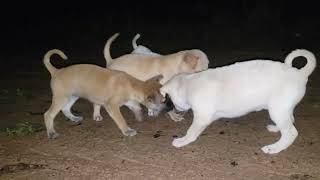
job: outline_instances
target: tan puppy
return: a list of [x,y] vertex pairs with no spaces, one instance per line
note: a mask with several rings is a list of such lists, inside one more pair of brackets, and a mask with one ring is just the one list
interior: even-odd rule
[[[113,60],[110,55],[110,47],[112,43],[119,35],[119,33],[117,33],[108,39],[104,49],[104,54],[107,64],[107,68],[116,70],[123,71],[142,81],[146,80],[158,74],[162,74],[164,78],[160,82],[162,85],[174,76],[181,73],[191,73],[200,71],[208,69],[209,62],[206,54],[201,51],[196,49],[192,50],[187,50],[178,52],[173,54],[157,56],[145,54],[127,54],[119,57]],[[100,114],[100,106],[96,105],[94,108],[94,120],[102,120],[102,116]],[[138,103],[130,103],[128,107],[136,112],[134,114],[140,114],[141,108]],[[181,121],[183,118],[172,111],[168,113],[172,119],[176,121]]]
[[44,115],[45,124],[47,129],[48,138],[56,138],[58,135],[54,128],[54,119],[60,110],[71,120],[77,122],[83,118],[71,115],[70,108],[79,97],[85,98],[97,105],[104,106],[111,117],[125,136],[132,136],[136,135],[136,131],[130,128],[121,114],[119,108],[129,102],[134,102],[143,104],[149,109],[158,113],[165,108],[165,98],[161,96],[159,90],[162,85],[158,82],[162,79],[162,75],[156,76],[144,82],[136,79],[129,75],[123,72],[114,70],[110,70],[94,65],[85,64],[73,65],[65,68],[57,69],[50,63],[50,59],[51,55],[56,54],[60,55],[64,59],[68,59],[61,50],[54,49],[47,52],[44,57],[43,61],[51,76],[52,102],[51,106]]

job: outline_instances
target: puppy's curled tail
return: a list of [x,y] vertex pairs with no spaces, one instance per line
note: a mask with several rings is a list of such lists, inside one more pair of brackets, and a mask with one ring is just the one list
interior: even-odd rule
[[111,63],[113,59],[112,58],[110,54],[110,47],[112,43],[119,35],[119,33],[116,33],[108,39],[105,45],[104,50],[104,55],[106,62],[106,67]]
[[301,56],[306,58],[307,60],[307,62],[305,66],[299,70],[299,71],[307,77],[313,72],[316,66],[316,59],[313,53],[307,50],[303,49],[298,49],[293,51],[289,54],[287,56],[285,59],[285,64],[292,66],[292,61],[297,57]]
[[140,38],[140,34],[138,34],[140,33],[136,34],[132,41],[132,45],[135,50],[138,46],[136,41]]
[[51,49],[53,50],[49,50],[45,55],[43,59],[43,62],[45,66],[48,70],[50,72],[51,76],[54,74],[57,69],[58,68],[56,68],[50,63],[50,59],[53,54],[57,54],[62,58],[65,60],[67,59],[67,57],[61,50],[55,49]]

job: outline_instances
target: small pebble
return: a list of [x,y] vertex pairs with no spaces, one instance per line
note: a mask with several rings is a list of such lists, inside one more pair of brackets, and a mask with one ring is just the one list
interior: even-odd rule
[[233,160],[230,164],[234,167],[238,165],[238,163],[234,161]]
[[314,144],[311,140],[311,142],[309,142],[309,145],[313,145]]

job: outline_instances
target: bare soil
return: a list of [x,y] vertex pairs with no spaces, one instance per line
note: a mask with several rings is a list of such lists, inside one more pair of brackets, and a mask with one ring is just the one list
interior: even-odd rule
[[[320,179],[320,119],[320,78],[319,68],[310,76],[306,95],[295,111],[296,126],[299,132],[299,136],[289,148],[276,155],[266,155],[259,149],[263,146],[275,142],[279,137],[279,133],[271,133],[267,131],[266,126],[270,121],[267,111],[251,113],[243,117],[234,119],[222,119],[213,123],[208,127],[197,141],[180,149],[174,148],[171,144],[172,140],[185,134],[192,121],[192,112],[188,112],[185,116],[185,121],[179,122],[173,122],[165,113],[156,118],[145,117],[144,122],[136,122],[132,113],[126,108],[122,109],[123,114],[131,127],[139,131],[135,137],[124,137],[107,113],[103,111],[104,121],[98,124],[92,120],[92,104],[84,100],[78,101],[73,109],[85,118],[81,125],[73,125],[60,113],[55,120],[56,129],[61,135],[58,139],[48,140],[45,130],[28,136],[16,137],[0,136],[0,179],[132,179],[205,179],[284,180],[313,180]],[[5,128],[22,121],[26,121],[43,124],[43,114],[51,104],[51,94],[49,86],[49,73],[43,71],[38,73],[26,72],[13,73],[9,76],[1,76],[1,88],[21,88],[32,95],[30,100],[21,102],[19,101],[0,104],[0,127]],[[231,57],[255,56],[260,54],[238,52]],[[227,64],[226,60],[219,64]]]

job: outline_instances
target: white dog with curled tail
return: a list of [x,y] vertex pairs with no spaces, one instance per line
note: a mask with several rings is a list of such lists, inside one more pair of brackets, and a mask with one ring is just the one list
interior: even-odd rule
[[[277,142],[263,147],[262,152],[269,154],[274,154],[286,149],[292,144],[298,135],[298,132],[294,125],[294,109],[304,96],[309,75],[313,72],[316,66],[316,59],[313,53],[306,50],[299,49],[291,52],[285,59],[284,63],[268,60],[255,60],[242,62],[227,66],[213,69],[209,69],[195,74],[182,74],[176,76],[163,85],[160,91],[163,96],[169,95],[176,108],[181,111],[185,111],[189,109],[193,109],[194,118],[192,124],[184,137],[175,139],[172,143],[174,147],[182,147],[196,140],[205,129],[209,125],[220,118],[234,118],[242,116],[254,111],[268,110],[271,119],[275,125],[268,125],[267,128],[270,132],[281,132],[281,137]],[[307,58],[307,63],[303,68],[299,69],[292,67],[292,63],[293,59],[300,56]]]
[[142,45],[137,45],[137,41],[140,37],[140,34],[136,34],[132,41],[132,45],[134,49],[131,53],[136,54],[144,54],[148,55],[161,56],[160,54],[152,52],[150,49]]

